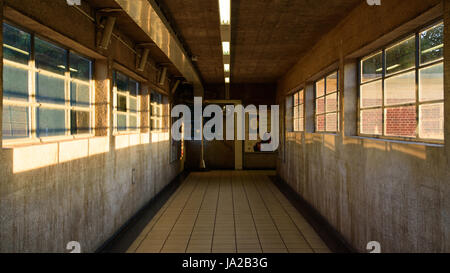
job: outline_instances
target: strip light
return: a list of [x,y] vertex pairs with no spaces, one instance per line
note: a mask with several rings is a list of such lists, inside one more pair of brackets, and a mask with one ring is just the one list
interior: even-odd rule
[[223,51],[223,55],[230,55],[230,42],[222,42]]
[[231,11],[230,13],[231,7],[231,0],[219,0],[220,18],[222,26],[223,25],[229,25],[230,23],[230,17]]
[[430,48],[426,50],[424,50],[423,49],[422,54],[425,54],[438,49],[443,48],[443,44],[440,44],[440,45]]

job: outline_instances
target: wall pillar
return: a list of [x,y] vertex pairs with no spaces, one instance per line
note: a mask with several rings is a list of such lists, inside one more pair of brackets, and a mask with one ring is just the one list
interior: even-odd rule
[[109,126],[109,111],[108,107],[111,100],[109,94],[110,85],[112,85],[112,81],[110,81],[108,70],[108,60],[96,60],[95,63],[95,129],[96,127],[95,134],[97,136],[108,136],[109,134],[108,130]]
[[445,132],[444,130],[445,144],[446,154],[448,169],[450,169],[450,0],[443,0],[444,4],[444,58],[444,120],[444,124]]
[[[2,137],[3,129],[3,123],[2,125],[3,119],[3,61],[1,61],[0,64],[0,149],[2,149],[2,145],[3,135]],[[0,0],[0,19],[2,23],[3,21],[3,0]],[[0,60],[3,60],[3,46],[1,46],[0,49]],[[3,44],[3,31],[0,31],[0,44]]]

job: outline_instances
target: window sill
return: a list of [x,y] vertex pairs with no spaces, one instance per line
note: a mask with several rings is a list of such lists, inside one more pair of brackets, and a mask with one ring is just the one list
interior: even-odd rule
[[440,148],[444,147],[444,144],[437,143],[417,142],[413,141],[399,140],[383,138],[370,137],[362,136],[345,136],[348,138],[353,139],[368,140],[384,142],[400,144],[415,145],[421,146],[436,147]]
[[29,146],[42,145],[58,143],[70,142],[73,141],[90,139],[95,138],[100,138],[102,137],[97,137],[93,135],[77,135],[75,136],[65,136],[47,137],[39,139],[32,139],[34,138],[27,139],[7,140],[3,140],[3,147],[1,147],[5,149],[14,148],[20,148]]
[[[117,131],[113,133],[113,136],[118,136],[133,135],[141,134],[141,132],[139,131],[125,131],[117,132]],[[144,133],[142,134],[146,134],[148,133]]]
[[328,133],[323,132],[325,133],[315,132],[304,132],[312,135],[324,135],[333,136],[337,136],[340,134],[338,133],[330,133],[326,132]]
[[105,136],[98,137],[71,139],[70,140],[64,139],[57,141],[45,143],[41,142],[29,143],[15,143],[15,145],[9,144],[3,147],[6,150],[10,150],[12,157],[12,161],[13,173],[18,173],[43,168],[60,164],[88,158],[94,156],[107,153],[110,151],[110,146],[109,137]]

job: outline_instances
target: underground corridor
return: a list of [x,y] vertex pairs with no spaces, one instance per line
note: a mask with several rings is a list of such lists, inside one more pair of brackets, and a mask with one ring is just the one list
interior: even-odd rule
[[147,254],[162,257],[167,254],[243,255],[254,254],[258,257],[290,257],[294,261],[303,254],[330,256],[334,254],[405,253],[450,253],[450,0],[250,0],[0,0],[0,16],[2,23],[0,58],[0,181],[0,253],[97,253]]

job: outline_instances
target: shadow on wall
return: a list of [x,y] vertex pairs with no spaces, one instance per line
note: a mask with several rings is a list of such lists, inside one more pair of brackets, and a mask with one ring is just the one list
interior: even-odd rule
[[[2,162],[0,192],[0,252],[64,252],[68,241],[77,241],[81,243],[82,252],[94,251],[144,205],[168,184],[179,173],[180,163],[169,164],[169,156],[170,142],[162,140],[167,137],[161,137],[161,141],[148,145],[140,144],[121,148],[113,151],[109,151],[109,138],[95,138],[87,140],[73,141],[65,152],[75,150],[76,155],[71,159],[54,151],[60,144],[37,145],[32,154],[27,154],[25,148],[18,148],[19,153],[13,149],[1,149]],[[22,162],[27,160],[31,164],[50,152],[54,162],[46,161],[47,165],[29,166]],[[86,152],[76,151],[81,146]],[[14,166],[15,162],[20,162],[20,166]]]
[[341,136],[329,135],[287,133],[286,161],[278,169],[284,180],[322,215],[352,245],[357,249],[364,252],[368,241],[380,241],[383,252],[441,252],[448,251],[446,243],[441,240],[450,219],[443,217],[448,209],[445,192],[450,192],[450,186],[442,182],[447,181],[450,173],[446,166],[445,151],[441,145],[429,145],[369,139],[357,137],[345,137],[341,143]]

